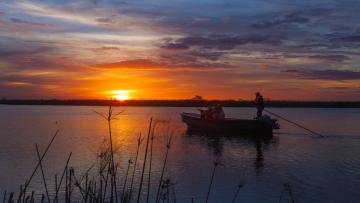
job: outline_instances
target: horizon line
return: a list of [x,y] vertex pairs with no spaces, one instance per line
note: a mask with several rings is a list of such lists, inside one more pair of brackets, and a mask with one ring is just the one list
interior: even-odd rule
[[[219,101],[220,102],[224,101],[224,102],[228,101],[237,102],[251,102],[254,100],[250,99],[129,99],[125,100],[107,99],[90,99],[92,98],[86,99],[62,99],[54,98],[48,99],[50,98],[42,99],[38,99],[18,98],[12,99],[6,98],[1,98],[0,101],[111,101],[119,103],[133,102],[140,101],[182,101],[207,102]],[[299,100],[277,99],[273,99],[265,98],[265,101],[270,102],[329,102],[354,103],[360,102],[360,100]]]

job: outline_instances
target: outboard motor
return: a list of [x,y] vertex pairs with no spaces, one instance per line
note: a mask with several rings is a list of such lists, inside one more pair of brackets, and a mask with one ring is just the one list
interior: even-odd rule
[[263,116],[259,118],[259,120],[266,123],[272,127],[274,129],[278,129],[280,128],[280,124],[278,123],[276,119],[272,119],[269,115],[263,115]]

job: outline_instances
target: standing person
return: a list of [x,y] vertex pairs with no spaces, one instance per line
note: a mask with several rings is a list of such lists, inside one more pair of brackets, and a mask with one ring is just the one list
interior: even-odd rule
[[259,93],[261,92],[257,92],[256,94],[255,103],[257,110],[257,114],[256,119],[258,119],[262,117],[262,113],[264,109],[264,101],[263,96]]

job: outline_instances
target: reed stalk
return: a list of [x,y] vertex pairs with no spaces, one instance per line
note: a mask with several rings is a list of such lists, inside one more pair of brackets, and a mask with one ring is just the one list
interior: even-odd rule
[[98,196],[99,202],[102,203],[103,201],[102,195],[103,191],[103,181],[104,180],[100,179],[100,186]]
[[137,147],[135,160],[134,165],[131,181],[130,188],[130,190],[129,194],[131,198],[132,194],[134,180],[136,169],[137,163],[139,152],[140,147],[142,142],[142,138],[140,133],[137,141]]
[[127,182],[129,171],[130,167],[132,162],[130,158],[128,161],[128,166],[126,172],[124,183],[122,192],[121,196],[122,194],[122,202],[124,202],[126,197],[125,196],[125,190]]
[[160,174],[159,184],[157,190],[156,199],[156,203],[158,203],[160,200],[160,190],[163,179],[164,174],[166,165],[169,152],[171,146],[172,136],[172,135],[169,136],[169,133],[168,135],[168,139],[166,145],[166,151],[162,167],[161,176]]
[[177,201],[176,197],[175,186],[173,186],[173,193],[174,199],[174,203],[176,203],[176,199]]
[[113,112],[112,113],[112,108],[110,105],[107,117],[108,127],[109,140],[110,144],[111,156],[111,173],[112,177],[111,192],[111,200],[109,201],[113,202],[114,194],[115,192],[115,200],[117,203],[116,186],[116,178],[115,171],[114,158],[113,143],[112,138],[111,123]]
[[207,194],[206,199],[206,203],[208,203],[209,198],[211,191],[212,186],[215,174],[216,168],[217,168],[219,164],[218,160],[217,159],[214,163],[214,167],[212,172],[211,179],[209,185]]
[[67,193],[69,193],[68,186],[68,169],[66,166],[65,177],[65,201],[68,202],[69,202],[68,199],[69,194]]
[[170,203],[170,191],[169,193],[170,182],[165,182],[167,183],[166,186],[167,202],[168,203]]
[[110,170],[111,180],[111,185],[110,183],[111,190],[110,201],[113,202],[115,196],[115,202],[118,202],[117,187],[117,182],[114,157],[113,141],[112,137],[111,122],[112,120],[117,119],[115,118],[123,112],[123,111],[120,112],[116,114],[113,113],[112,106],[109,106],[109,108],[108,112],[106,116],[102,114],[95,111],[93,111],[102,117],[107,121],[108,127],[109,140],[110,150],[110,156],[111,166]]
[[74,185],[77,187],[78,187],[80,193],[84,201],[87,202],[88,196],[87,190],[88,180],[87,182],[88,178],[88,173],[86,173],[85,176],[85,190],[81,185],[82,180],[79,181],[74,174],[74,181],[75,181]]
[[11,192],[9,198],[8,202],[10,203],[15,201],[13,201],[14,194],[15,193]]
[[137,203],[139,203],[140,202],[142,186],[143,184],[144,175],[147,159],[149,143],[151,131],[152,123],[152,118],[150,118],[150,121],[148,133],[146,144],[144,159],[142,170],[142,172],[140,180],[139,191],[138,189]]
[[[58,177],[56,173],[54,176],[54,181],[55,179],[54,183],[55,181],[54,187],[55,195],[56,193],[58,182]],[[55,202],[55,196],[53,201]]]
[[109,178],[110,170],[109,171],[110,165],[111,164],[109,161],[108,166],[108,168],[105,180],[105,184],[104,189],[103,198],[105,201],[107,190],[108,182]]
[[21,186],[20,184],[20,188],[19,195],[17,201],[17,202],[21,202],[20,201],[23,195],[24,195],[26,194],[21,192],[24,191],[23,188],[22,184]]
[[279,203],[281,203],[284,192],[288,192],[290,198],[290,202],[293,203],[295,203],[295,201],[293,193],[291,187],[289,183],[284,183],[281,194],[280,193]]
[[66,170],[67,172],[69,162],[72,155],[72,153],[71,151],[68,157],[63,171],[60,179],[59,186],[58,184],[55,192],[55,195],[54,202],[58,202],[58,194],[63,181],[65,174],[66,176]]
[[42,176],[43,182],[45,189],[47,198],[49,203],[51,202],[50,199],[49,193],[46,181],[45,174],[44,172],[42,163],[39,150],[38,147],[38,146],[36,143],[35,145],[37,153],[38,161],[39,163]]
[[30,202],[33,203],[34,201],[34,197],[35,191],[32,191],[30,198]]
[[238,184],[236,191],[232,200],[232,203],[235,203],[238,195],[240,191],[240,189],[244,186],[242,184]]
[[[23,202],[25,202],[27,190],[25,188],[23,191],[23,195],[18,197],[21,198],[19,199]],[[21,192],[23,190],[20,190],[20,194]],[[22,196],[22,201],[21,199]]]
[[[40,165],[40,162],[38,162],[35,168],[30,176],[30,178],[26,181],[23,189],[20,193],[20,196],[24,193],[31,182],[33,177],[35,174]],[[42,161],[47,153],[52,144],[59,132],[59,130],[57,130],[48,144],[43,154],[42,155],[40,160]]]
[[7,193],[6,189],[4,192],[3,199],[3,203],[5,203],[7,194]]
[[43,194],[42,193],[41,202],[42,203],[44,203],[45,199],[45,195]]
[[147,198],[146,202],[148,203],[149,201],[151,180],[152,161],[153,153],[153,146],[154,140],[155,136],[154,138],[154,133],[156,126],[157,123],[155,123],[151,133],[151,135],[150,152],[149,166],[148,175],[148,181],[147,194]]

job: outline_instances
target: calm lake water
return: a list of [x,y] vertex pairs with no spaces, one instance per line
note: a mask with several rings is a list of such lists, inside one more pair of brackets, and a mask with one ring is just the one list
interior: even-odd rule
[[[284,183],[289,183],[296,202],[360,202],[360,109],[328,109],[274,108],[270,110],[327,136],[323,139],[310,134],[299,128],[280,120],[281,129],[277,130],[273,139],[259,142],[234,136],[218,137],[186,133],[186,127],[181,121],[179,112],[196,112],[196,108],[132,107],[114,107],[115,111],[126,110],[112,123],[114,140],[117,149],[116,160],[120,163],[119,174],[125,174],[128,159],[135,157],[137,139],[140,133],[146,135],[151,116],[157,121],[153,163],[153,174],[151,182],[151,191],[155,194],[166,148],[167,131],[173,135],[165,177],[173,180],[178,202],[190,202],[192,197],[197,202],[204,203],[215,159],[219,159],[221,164],[216,170],[209,202],[231,202],[238,185],[243,184],[236,202],[278,202]],[[69,153],[74,152],[70,163],[80,175],[96,162],[96,155],[108,137],[106,122],[93,111],[106,112],[108,107],[33,106],[12,106],[0,105],[0,191],[18,191],[20,186],[30,175],[37,161],[35,145],[37,142],[42,152],[54,133],[58,128],[60,132],[44,161],[45,172],[51,187],[54,175],[61,173]],[[228,117],[253,118],[256,109],[248,108],[224,108]],[[43,191],[41,176],[37,174],[29,189]],[[143,161],[145,144],[142,144],[139,163]],[[138,164],[135,186],[138,187],[140,164]],[[283,202],[287,202],[289,194],[284,191]],[[166,119],[169,124],[158,122]]]

